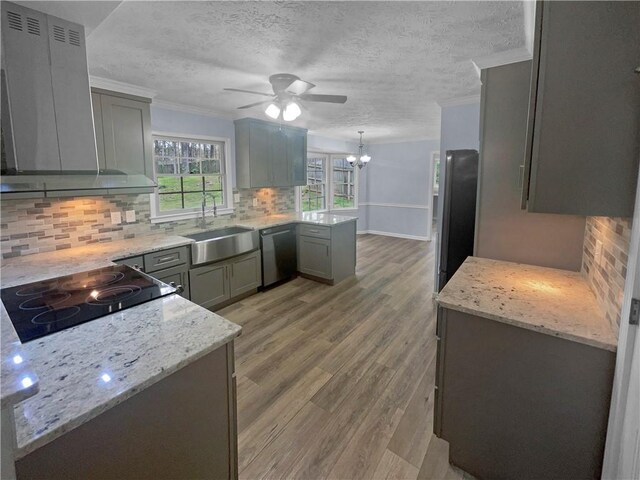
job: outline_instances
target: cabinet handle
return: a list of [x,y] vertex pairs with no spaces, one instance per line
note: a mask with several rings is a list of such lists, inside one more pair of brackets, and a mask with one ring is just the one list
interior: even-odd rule
[[319,233],[319,230],[311,229],[309,229],[309,232],[314,233]]
[[160,264],[165,263],[171,261],[175,259],[176,258],[172,255],[173,256],[168,256],[162,257],[157,260],[157,264]]
[[231,264],[231,275],[233,278],[234,274],[234,264]]
[[327,244],[326,249],[326,256],[329,256],[329,247]]

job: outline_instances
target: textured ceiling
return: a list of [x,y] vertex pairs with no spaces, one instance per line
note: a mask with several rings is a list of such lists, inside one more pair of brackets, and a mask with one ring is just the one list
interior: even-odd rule
[[92,75],[146,87],[157,92],[156,99],[205,108],[233,117],[250,116],[265,118],[262,107],[240,111],[235,107],[261,100],[260,96],[222,91],[229,87],[269,92],[268,75],[280,72],[292,73],[317,85],[311,93],[348,95],[345,105],[306,103],[304,113],[294,124],[307,127],[314,133],[339,138],[356,139],[359,128],[365,130],[365,139],[378,141],[439,136],[440,115],[436,100],[479,94],[480,83],[470,59],[523,47],[526,41],[523,3],[519,2],[223,2],[124,1],[88,37],[89,67]]

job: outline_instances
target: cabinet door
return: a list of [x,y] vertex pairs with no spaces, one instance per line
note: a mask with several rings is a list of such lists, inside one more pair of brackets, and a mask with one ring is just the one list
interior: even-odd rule
[[140,101],[106,95],[101,95],[101,102],[105,149],[105,158],[106,168],[119,170],[129,173],[143,174],[150,178],[153,178],[152,157],[153,143],[151,133],[149,103]]
[[260,251],[256,251],[249,254],[234,258],[229,261],[230,275],[230,296],[232,298],[255,289],[261,285],[261,258]]
[[288,131],[287,140],[287,157],[288,163],[291,173],[291,186],[302,186],[307,184],[307,137],[306,132],[296,131]]
[[313,237],[299,236],[299,258],[298,267],[300,272],[327,279],[332,279],[331,256],[331,241],[327,239],[315,238]]
[[640,92],[638,75],[633,72],[640,64],[640,4],[636,2],[549,2],[538,2],[535,34],[530,111],[523,197],[530,212],[632,217],[640,150]]
[[230,298],[228,274],[228,267],[226,263],[224,264],[218,264],[196,268],[189,271],[189,279],[191,298],[193,302],[206,308],[211,308]]
[[287,156],[287,134],[283,127],[278,126],[274,126],[271,130],[270,142],[271,152],[270,156],[272,164],[271,163],[272,175],[272,185],[279,187],[291,186],[291,173]]
[[153,277],[167,284],[173,282],[177,285],[182,285],[183,291],[180,295],[186,299],[190,299],[189,278],[188,271],[183,267],[176,267],[152,273]]
[[248,159],[249,165],[250,188],[268,187],[273,186],[272,181],[271,162],[272,164],[271,147],[271,135],[272,129],[268,124],[256,123],[254,124],[249,124],[250,134],[249,132],[250,143]]

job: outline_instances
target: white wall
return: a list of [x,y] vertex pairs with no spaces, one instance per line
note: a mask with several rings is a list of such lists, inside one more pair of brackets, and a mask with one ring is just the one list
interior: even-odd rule
[[361,178],[363,182],[360,213],[364,215],[364,230],[374,233],[381,233],[425,240],[429,239],[431,219],[430,205],[432,193],[431,164],[431,153],[439,149],[439,140],[422,140],[396,143],[368,145],[368,153],[373,157],[368,166],[363,169],[364,174]]

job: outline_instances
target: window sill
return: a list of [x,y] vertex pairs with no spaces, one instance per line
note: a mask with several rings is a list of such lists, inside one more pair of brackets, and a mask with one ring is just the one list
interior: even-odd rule
[[[150,220],[152,224],[163,223],[192,219],[200,218],[203,214],[200,212],[182,212],[184,213],[179,213],[156,216],[152,216]],[[234,213],[234,208],[217,208],[217,215],[219,216],[230,215]],[[206,214],[206,218],[213,218],[213,213],[208,207]]]

